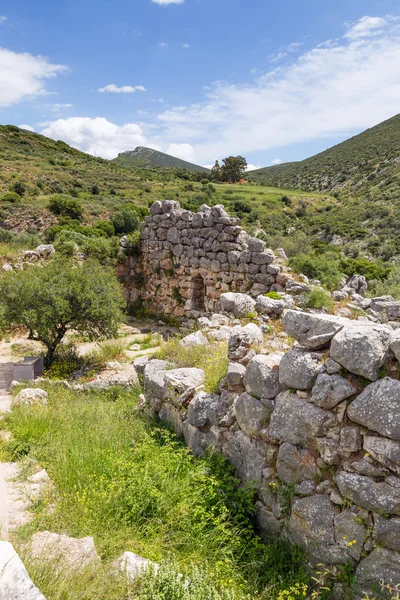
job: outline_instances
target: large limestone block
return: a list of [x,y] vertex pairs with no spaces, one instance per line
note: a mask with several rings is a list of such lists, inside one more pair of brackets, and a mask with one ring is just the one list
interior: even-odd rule
[[19,392],[12,402],[13,406],[22,405],[28,405],[39,404],[46,405],[48,398],[48,393],[40,388],[25,388]]
[[386,377],[378,381],[367,386],[364,390],[350,405],[347,410],[348,417],[353,421],[394,440],[400,440],[400,381],[396,379]]
[[283,327],[286,332],[300,343],[304,347],[308,349],[317,349],[322,348],[328,344],[332,339],[346,324],[346,320],[341,318],[328,315],[313,314],[297,311],[288,310],[284,316],[283,321]]
[[319,473],[315,458],[309,450],[300,449],[293,445],[285,442],[280,446],[277,459],[277,469],[278,477],[284,482],[292,484],[300,483],[304,480],[315,479]]
[[396,517],[390,518],[385,518],[375,514],[374,519],[374,538],[377,543],[395,551],[400,552],[400,518]]
[[204,432],[190,424],[187,420],[183,424],[183,434],[187,445],[191,450],[195,456],[203,456],[209,448],[218,448],[219,443],[218,440],[218,431],[213,428],[209,431]]
[[400,579],[400,559],[398,553],[384,548],[375,548],[366,558],[361,561],[356,571],[356,588],[357,598],[375,598],[385,600],[393,597],[389,592],[381,590],[381,583],[395,587],[399,585]]
[[250,362],[246,370],[244,378],[244,382],[247,392],[259,398],[274,398],[283,389],[279,381],[279,366],[282,358],[282,354],[275,354],[265,355],[261,354],[255,356]]
[[168,365],[168,361],[158,360],[150,360],[145,366],[143,373],[144,388],[152,397],[161,399],[164,397],[165,375]]
[[314,403],[323,408],[330,409],[335,407],[339,403],[357,392],[354,387],[344,378],[338,375],[330,375],[323,373],[317,376],[315,385],[312,390],[312,394],[311,399]]
[[364,436],[363,449],[368,453],[376,460],[400,475],[400,442],[377,436],[368,436]]
[[246,294],[242,293],[227,292],[220,295],[220,302],[221,310],[228,313],[234,314],[235,317],[240,318],[245,316],[250,313],[254,311],[256,303],[254,299],[250,296]]
[[91,565],[96,565],[100,564],[100,558],[97,553],[92,536],[78,539],[46,531],[33,534],[30,546],[30,553],[35,560],[39,560],[45,558],[59,565],[57,569],[62,569],[66,566],[71,569],[76,570],[80,570],[86,568]]
[[357,505],[380,514],[389,514],[400,515],[400,488],[393,487],[385,482],[375,482],[372,478],[360,475],[353,474],[342,471],[335,476],[335,480],[342,495],[350,499]]
[[203,384],[205,380],[205,373],[202,369],[194,368],[179,368],[166,371],[164,378],[164,388],[162,398],[172,402],[184,403],[190,393],[194,394]]
[[257,325],[250,323],[243,327],[237,326],[231,330],[228,342],[228,356],[230,360],[239,361],[244,358],[251,346],[257,346],[263,343],[263,334],[261,329]]
[[357,561],[360,559],[367,535],[367,531],[359,517],[350,510],[344,510],[344,511],[336,515],[334,519],[335,535],[335,539],[338,545],[342,547],[344,551],[348,553],[349,557]]
[[390,331],[382,326],[374,325],[351,325],[344,328],[336,334],[332,341],[330,353],[331,358],[340,364],[349,371],[355,374],[360,375],[372,381],[378,380],[379,374],[379,370],[384,364],[388,356],[389,350]]
[[323,369],[323,367],[311,353],[294,350],[291,350],[282,357],[279,370],[279,382],[287,387],[296,389],[305,390],[312,388],[318,375]]
[[284,300],[278,300],[274,299],[261,295],[256,298],[256,304],[255,309],[256,307],[257,312],[264,314],[273,314],[278,315],[282,313],[285,307],[285,303]]
[[235,413],[238,425],[246,434],[253,438],[259,438],[261,429],[267,425],[273,408],[267,406],[257,399],[245,392],[237,398],[235,405]]
[[3,600],[46,600],[43,595],[34,584],[28,574],[21,560],[18,556],[11,543],[4,541],[0,541],[0,598]]
[[149,560],[131,552],[124,552],[113,564],[114,569],[126,575],[129,581],[133,581],[141,575],[145,571],[151,567],[153,568],[155,573],[157,573],[159,569],[159,565]]
[[336,422],[333,414],[304,400],[289,391],[278,394],[275,403],[275,408],[271,416],[269,433],[271,437],[275,439],[293,444],[306,445],[316,437],[325,435]]
[[337,513],[328,496],[322,494],[295,500],[293,505],[288,527],[290,535],[294,543],[301,547],[307,554],[313,564],[318,564],[322,562],[332,564],[345,563],[348,558],[347,550],[340,545],[336,544],[334,522]]
[[256,488],[260,488],[263,470],[268,466],[272,464],[275,450],[274,446],[265,443],[251,438],[240,430],[234,433],[232,437],[222,448],[222,452],[235,467],[239,478],[244,482],[251,482],[255,484]]
[[229,410],[229,404],[222,399],[222,397],[216,394],[210,394],[200,390],[194,397],[188,406],[187,419],[190,424],[196,427],[203,427],[207,425],[214,425],[218,424],[220,420]]
[[197,331],[186,336],[179,341],[181,345],[187,348],[192,348],[198,346],[204,346],[208,345],[208,340],[201,331]]

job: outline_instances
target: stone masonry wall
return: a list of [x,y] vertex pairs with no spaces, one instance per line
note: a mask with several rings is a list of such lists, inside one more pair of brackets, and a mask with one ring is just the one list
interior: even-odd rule
[[[385,325],[287,309],[283,319],[284,330],[296,340],[294,347],[284,354],[263,349],[263,334],[256,324],[231,327],[228,344],[229,368],[217,394],[203,392],[204,372],[198,369],[175,369],[163,361],[139,359],[136,366],[143,379],[147,401],[160,418],[170,423],[178,434],[183,435],[194,454],[201,455],[210,445],[222,452],[235,467],[239,478],[254,485],[258,493],[257,510],[259,527],[266,537],[274,538],[279,534],[303,548],[312,566],[323,563],[335,570],[349,563],[356,571],[355,589],[349,589],[342,583],[336,583],[335,598],[390,598],[389,593],[380,589],[380,581],[397,587],[400,583],[400,383],[398,376],[400,353],[400,332]],[[214,329],[220,323],[227,328],[227,319],[222,315],[214,315],[211,324]],[[208,336],[207,319],[200,319],[204,334]],[[201,343],[207,344],[207,340],[198,335]]]
[[130,258],[119,272],[127,287],[129,301],[141,300],[145,307],[153,311],[176,316],[190,315],[196,316],[202,313],[219,311],[219,296],[225,292],[246,292],[254,297],[268,292],[275,283],[281,268],[271,250],[266,249],[263,241],[250,237],[238,224],[238,219],[230,217],[221,204],[211,208],[203,204],[196,213],[181,209],[177,201],[157,201],[150,208],[151,215],[145,219],[142,229],[140,255],[138,259]]

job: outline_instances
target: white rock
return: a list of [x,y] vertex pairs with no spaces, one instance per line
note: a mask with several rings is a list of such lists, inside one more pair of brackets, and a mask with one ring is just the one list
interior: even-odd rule
[[180,344],[185,347],[187,348],[191,348],[197,346],[204,346],[208,344],[208,341],[201,331],[197,331],[197,332],[192,333],[185,337],[180,340]]
[[148,559],[142,557],[131,552],[125,552],[113,563],[113,567],[120,572],[125,573],[129,581],[133,581],[139,576],[147,569],[152,565],[156,574],[161,566],[153,562]]
[[33,583],[21,560],[18,556],[11,543],[4,541],[0,541],[0,596],[1,600],[45,600],[45,598]]
[[239,293],[228,292],[221,294],[220,299],[220,303],[221,309],[225,312],[232,313],[236,317],[241,318],[254,311],[256,303],[254,299],[247,294]]
[[30,550],[32,557],[37,560],[42,558],[51,560],[53,562],[59,561],[60,565],[60,569],[66,567],[73,569],[82,569],[90,565],[95,565],[100,564],[100,559],[96,551],[93,538],[89,537],[78,539],[46,531],[34,534],[31,541]]
[[48,398],[48,393],[40,388],[25,388],[19,392],[12,402],[13,406],[20,405],[26,405],[39,404],[46,405]]

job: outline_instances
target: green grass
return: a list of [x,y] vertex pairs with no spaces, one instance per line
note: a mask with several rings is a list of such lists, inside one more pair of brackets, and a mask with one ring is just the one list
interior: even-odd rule
[[162,344],[161,349],[152,357],[170,361],[176,365],[176,368],[193,367],[199,368],[204,370],[206,375],[205,382],[205,390],[209,392],[213,393],[218,392],[219,382],[226,374],[229,361],[227,357],[227,345],[224,343],[205,346],[195,346],[191,348],[187,348],[180,344],[179,338],[174,338],[169,341]]
[[[254,532],[252,523],[253,491],[239,486],[228,463],[219,455],[211,454],[204,459],[196,459],[169,431],[139,415],[135,409],[138,391],[128,392],[115,388],[105,392],[78,393],[49,387],[49,402],[47,406],[18,406],[6,418],[3,426],[12,431],[13,439],[3,449],[10,460],[26,457],[37,460],[48,472],[55,486],[34,505],[34,521],[19,531],[18,547],[36,530],[49,530],[77,537],[92,535],[105,566],[125,551],[131,551],[157,562],[173,561],[181,572],[191,574],[194,565],[210,579],[219,590],[230,589],[231,595],[224,595],[223,599],[261,598],[272,599],[285,587],[306,580],[299,552],[278,541],[270,545],[264,544]],[[42,563],[33,570],[33,576],[48,600],[127,600],[129,596],[116,585],[113,592],[104,580],[105,574],[103,570],[93,575],[85,593],[76,589],[84,585],[78,581],[67,589],[66,583],[56,585],[50,571],[54,566]],[[186,600],[185,596],[175,595],[167,600]],[[137,594],[137,598],[150,599],[148,595]],[[220,598],[211,594],[203,598]],[[153,598],[167,598],[161,594]],[[199,596],[186,597],[197,600]]]

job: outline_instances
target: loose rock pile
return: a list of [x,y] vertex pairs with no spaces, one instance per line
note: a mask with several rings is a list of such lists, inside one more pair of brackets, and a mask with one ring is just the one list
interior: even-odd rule
[[[202,388],[204,373],[198,369],[175,369],[164,361],[140,359],[137,369],[144,385],[147,401],[160,418],[169,422],[178,434],[182,434],[195,455],[202,455],[211,445],[222,452],[235,467],[239,478],[254,485],[258,493],[257,510],[259,526],[267,538],[282,534],[304,549],[312,565],[325,563],[334,569],[349,562],[356,570],[356,598],[375,595],[381,581],[398,586],[400,579],[400,381],[395,377],[385,375],[398,373],[396,359],[400,337],[398,332],[385,325],[287,309],[283,319],[284,330],[296,340],[293,348],[285,353],[262,350],[263,336],[261,329],[255,324],[230,328],[228,344],[229,367],[218,394],[208,394]],[[343,599],[349,597],[349,590],[337,589]]]

